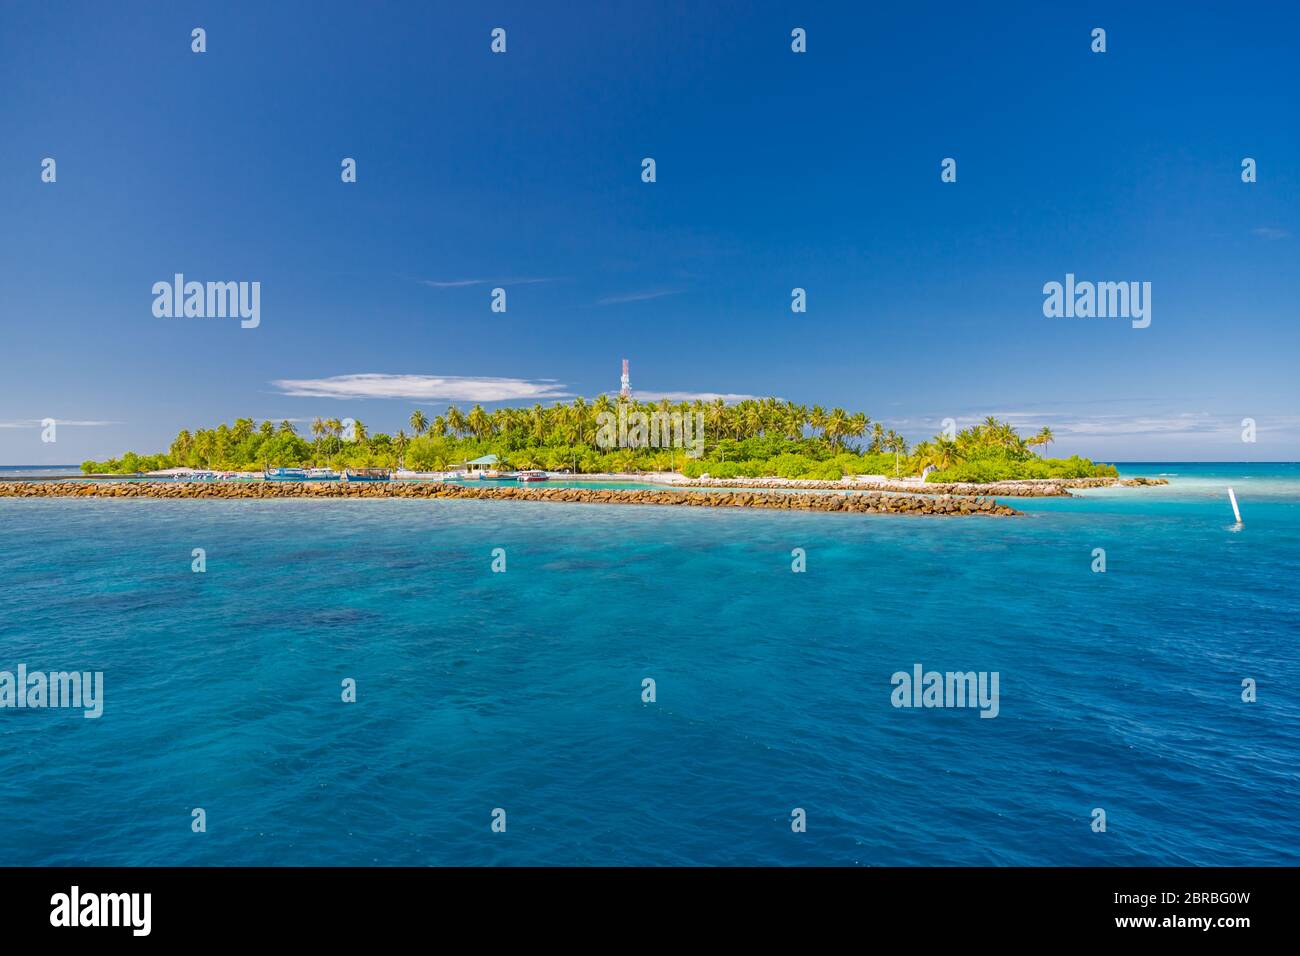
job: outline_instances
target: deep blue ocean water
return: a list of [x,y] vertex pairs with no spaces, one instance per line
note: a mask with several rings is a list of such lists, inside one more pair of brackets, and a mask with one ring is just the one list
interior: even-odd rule
[[[1300,465],[1162,465],[1120,466],[1124,474],[1172,474],[1169,488],[1097,490],[1069,500],[1015,500],[1027,517],[961,519],[473,501],[0,500],[0,670],[103,670],[106,704],[98,721],[69,710],[0,710],[0,864],[1065,864],[1300,864]],[[1001,711],[893,708],[890,675],[918,663],[933,670],[998,671]],[[1225,492],[1235,487],[1245,522],[1235,527]],[[490,572],[494,547],[506,548],[507,573]],[[794,547],[807,550],[807,573],[790,572]],[[341,680],[357,680],[358,702],[341,702]],[[192,548],[206,549],[207,573],[191,572]],[[207,833],[190,832],[194,807],[207,811]],[[507,810],[507,832],[491,833],[491,811]],[[791,832],[793,808],[807,811],[807,833]],[[1258,701],[1242,702],[1242,679],[1257,680]],[[656,680],[657,702],[641,703],[644,677]],[[1106,549],[1107,573],[1092,572],[1093,548]],[[1092,833],[1090,812],[1105,809],[1107,832]]]

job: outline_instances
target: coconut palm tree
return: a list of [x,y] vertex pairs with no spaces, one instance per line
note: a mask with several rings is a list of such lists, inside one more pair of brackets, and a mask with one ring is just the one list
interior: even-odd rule
[[417,409],[411,415],[408,421],[416,437],[422,436],[428,428],[429,424],[424,414],[421,410]]
[[826,419],[826,414],[825,409],[818,405],[814,405],[809,415],[809,425],[816,431],[823,432],[823,438]]
[[446,414],[446,421],[450,430],[458,439],[464,436],[466,428],[466,418],[456,405],[450,405]]
[[534,443],[539,445],[544,444],[547,432],[547,418],[546,411],[540,403],[535,403],[533,407],[527,411],[527,427],[529,435]]
[[313,449],[313,461],[319,460],[321,454],[323,438],[327,432],[327,424],[319,417],[315,417],[311,423],[310,430],[313,437],[314,448]]
[[585,399],[579,396],[572,402],[572,417],[579,444],[586,443],[586,435],[588,431],[588,407]]
[[846,437],[855,438],[861,438],[866,432],[871,419],[863,412],[857,412],[851,415],[846,426]]
[[331,457],[336,454],[339,447],[339,438],[343,429],[342,421],[337,418],[331,418],[326,420],[325,425],[327,432],[328,443],[326,443],[326,454]]
[[296,429],[294,425],[291,421],[286,419],[287,420],[282,420],[279,426],[279,434],[296,435]]
[[825,417],[823,429],[825,437],[830,440],[833,449],[838,452],[842,438],[846,436],[850,427],[850,415],[842,408],[836,407]]
[[885,442],[885,434],[883,426],[880,422],[876,422],[872,427],[872,438],[868,448],[869,452],[877,454],[883,453]]
[[193,446],[193,438],[188,430],[181,430],[169,449],[169,456],[174,459],[175,464],[186,464]]
[[725,435],[726,401],[720,397],[708,404],[705,410],[705,423],[710,435],[714,436],[715,441]]
[[475,404],[468,415],[467,422],[469,430],[477,439],[481,440],[491,434],[491,421],[487,413],[480,404]]
[[1044,451],[1043,458],[1047,457],[1046,449],[1054,439],[1054,435],[1050,427],[1044,426],[1029,444],[1039,445],[1044,447]]

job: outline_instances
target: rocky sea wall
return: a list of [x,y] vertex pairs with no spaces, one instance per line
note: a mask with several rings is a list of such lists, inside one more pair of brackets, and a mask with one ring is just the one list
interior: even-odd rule
[[82,498],[240,499],[351,498],[460,499],[724,508],[757,508],[778,510],[937,515],[950,516],[1020,514],[1016,510],[986,497],[901,494],[866,491],[849,494],[793,494],[777,491],[723,491],[713,492],[637,489],[536,488],[482,488],[432,482],[322,483],[273,482],[58,481],[38,482],[0,481],[0,497],[33,498],[73,497]]

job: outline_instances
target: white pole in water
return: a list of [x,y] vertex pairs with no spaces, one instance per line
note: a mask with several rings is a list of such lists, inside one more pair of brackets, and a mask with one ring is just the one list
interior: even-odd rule
[[1239,524],[1243,523],[1240,514],[1237,501],[1233,489],[1229,486],[1228,493],[1237,523]]

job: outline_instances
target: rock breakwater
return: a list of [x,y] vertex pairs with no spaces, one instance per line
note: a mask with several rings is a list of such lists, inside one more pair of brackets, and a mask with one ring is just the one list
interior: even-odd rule
[[1166,485],[1167,479],[1141,477],[1126,479],[1103,477],[1086,478],[1010,480],[984,484],[960,483],[927,483],[897,480],[873,481],[848,478],[837,481],[767,478],[716,479],[712,478],[691,479],[674,482],[674,487],[695,488],[726,488],[816,490],[857,490],[890,492],[907,494],[1009,497],[1052,497],[1069,496],[1070,489],[1124,486]]
[[60,481],[56,482],[0,482],[0,497],[35,498],[67,497],[84,498],[237,499],[305,498],[436,499],[467,499],[604,504],[761,509],[958,516],[973,515],[1015,515],[1020,513],[989,498],[899,494],[865,491],[852,494],[793,494],[777,491],[706,492],[673,490],[558,488],[481,488],[431,482],[353,483],[102,481]]

